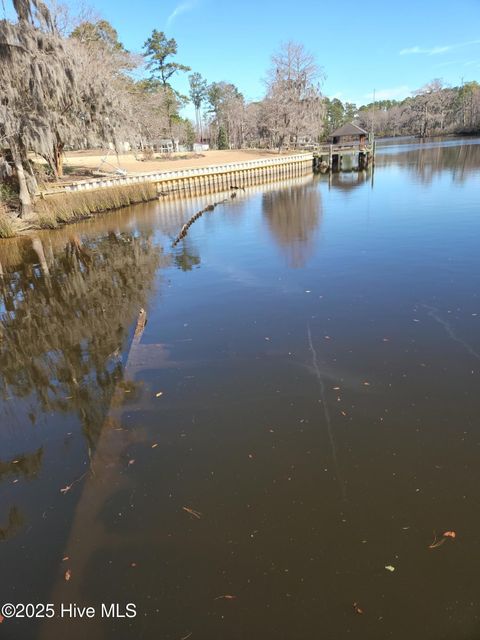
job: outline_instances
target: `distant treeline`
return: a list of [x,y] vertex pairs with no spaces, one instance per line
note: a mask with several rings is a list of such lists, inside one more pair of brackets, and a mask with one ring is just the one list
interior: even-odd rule
[[351,103],[342,103],[339,99],[326,100],[326,131],[333,130],[345,122],[354,120],[361,126],[369,131],[373,128],[377,136],[395,136],[412,135],[423,137],[440,134],[459,133],[480,133],[480,84],[475,81],[465,83],[459,87],[445,87],[440,80],[436,79],[415,92],[413,96],[400,101],[396,100],[382,100],[359,107]]

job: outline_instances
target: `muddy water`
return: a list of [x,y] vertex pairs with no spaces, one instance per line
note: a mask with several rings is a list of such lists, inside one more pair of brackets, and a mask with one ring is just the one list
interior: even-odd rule
[[[378,149],[376,172],[304,178],[243,192],[193,223],[186,238],[172,249],[172,242],[185,220],[218,197],[140,206],[36,237],[0,244],[1,282],[0,313],[0,601],[13,603],[54,604],[55,617],[37,607],[37,618],[4,619],[0,634],[9,639],[118,638],[291,640],[330,639],[468,640],[480,637],[480,395],[480,145],[473,139],[419,144],[411,141]],[[95,610],[92,618],[81,617],[87,605]]]

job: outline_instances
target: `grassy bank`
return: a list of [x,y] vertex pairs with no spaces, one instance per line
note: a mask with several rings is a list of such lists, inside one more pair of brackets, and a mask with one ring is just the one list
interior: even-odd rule
[[5,204],[0,201],[0,238],[10,238],[14,237],[18,235],[22,229],[22,225],[18,219],[11,216]]
[[31,229],[54,229],[60,226],[87,218],[92,215],[155,199],[157,195],[156,185],[152,183],[140,183],[138,184],[126,185],[103,188],[93,191],[80,191],[68,193],[64,192],[36,200],[34,214],[26,220],[20,220],[9,214],[6,207],[0,202],[0,238],[9,238],[18,235],[22,230]]
[[37,201],[35,208],[35,216],[32,222],[37,223],[39,228],[46,228],[51,229],[56,228],[60,225],[80,220],[95,214],[155,199],[157,195],[156,185],[152,183],[141,183],[137,184],[108,187],[92,191],[79,191],[68,193],[63,192],[57,195],[51,195]]

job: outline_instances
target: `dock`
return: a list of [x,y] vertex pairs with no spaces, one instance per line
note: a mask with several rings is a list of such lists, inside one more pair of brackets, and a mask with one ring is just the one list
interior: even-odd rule
[[322,172],[333,171],[364,170],[374,163],[375,151],[375,143],[373,134],[369,135],[367,131],[353,123],[347,123],[332,132],[329,137],[329,144],[317,145],[312,149],[314,157],[314,169]]
[[335,144],[319,145],[314,148],[313,153],[313,167],[314,171],[319,171],[323,173],[330,171],[364,170],[373,165],[375,154],[375,142],[368,144]]

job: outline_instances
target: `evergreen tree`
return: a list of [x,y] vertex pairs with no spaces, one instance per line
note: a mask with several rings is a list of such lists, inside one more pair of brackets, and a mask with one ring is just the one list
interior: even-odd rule
[[229,148],[227,135],[224,127],[220,126],[219,128],[217,141],[217,145],[219,150],[225,150]]

